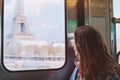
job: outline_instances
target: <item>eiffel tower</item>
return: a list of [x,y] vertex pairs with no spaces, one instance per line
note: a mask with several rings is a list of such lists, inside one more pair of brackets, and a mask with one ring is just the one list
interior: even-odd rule
[[18,1],[17,4],[16,14],[15,19],[15,26],[13,38],[15,39],[19,39],[30,40],[34,37],[33,36],[30,32],[29,29],[27,22],[26,16],[24,15],[24,11],[23,0],[16,0]]

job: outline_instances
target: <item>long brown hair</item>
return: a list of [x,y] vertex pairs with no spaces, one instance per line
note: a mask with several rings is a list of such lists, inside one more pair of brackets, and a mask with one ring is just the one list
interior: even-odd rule
[[88,26],[81,26],[75,30],[74,34],[75,40],[75,44],[80,57],[80,69],[82,72],[84,80],[105,80],[106,76],[106,75],[111,74],[115,74],[116,68],[118,66],[117,64],[110,54],[107,49],[107,47],[102,36],[101,35],[97,30],[92,27]]

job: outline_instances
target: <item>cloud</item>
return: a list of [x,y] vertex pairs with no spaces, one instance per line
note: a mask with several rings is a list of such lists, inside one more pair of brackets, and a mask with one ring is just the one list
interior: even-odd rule
[[61,2],[65,0],[24,0],[25,12],[27,10],[28,13],[32,11],[32,13],[33,11],[35,15],[39,15],[41,11],[46,5],[51,4],[57,5],[61,3]]
[[60,26],[59,25],[55,25],[47,24],[43,24],[42,23],[41,28],[50,29],[56,29]]
[[4,16],[5,14],[4,18],[7,22],[9,18],[10,19],[11,18],[12,20],[12,15],[13,17],[12,12],[15,12],[14,8],[15,8],[14,4],[16,3],[15,0],[10,0],[12,1],[8,4],[5,4],[4,9]]
[[[63,1],[65,0],[23,0],[24,2],[24,8],[25,12],[30,13],[28,12],[32,12],[31,11],[35,13],[33,14],[39,15],[44,6],[48,4],[54,4],[58,5],[59,4]],[[9,15],[9,12],[10,14],[12,10],[13,11],[14,9],[14,12],[16,8],[15,7],[15,6],[19,5],[15,3],[18,3],[16,1],[18,0],[10,0],[12,1],[5,0],[6,3],[10,2],[8,3],[10,4],[5,4],[5,11],[6,13],[4,14]]]

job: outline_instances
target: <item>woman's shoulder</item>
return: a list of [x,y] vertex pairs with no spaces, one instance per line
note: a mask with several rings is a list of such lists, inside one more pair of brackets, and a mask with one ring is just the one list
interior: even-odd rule
[[106,78],[106,80],[120,80],[118,75],[116,74],[108,74]]

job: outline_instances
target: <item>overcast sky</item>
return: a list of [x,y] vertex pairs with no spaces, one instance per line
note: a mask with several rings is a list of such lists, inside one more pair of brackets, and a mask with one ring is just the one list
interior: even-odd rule
[[[65,41],[65,23],[64,19],[65,21],[64,13],[65,15],[64,10],[64,0],[23,0],[24,2],[24,13],[27,18],[28,26],[30,30],[30,32],[34,35],[35,39],[39,40],[52,41]],[[5,16],[4,19],[5,25],[4,23],[5,29],[7,31],[3,31],[7,33],[4,34],[7,34],[13,32],[14,28],[14,27],[13,23],[14,24],[13,20],[15,16],[16,12],[16,6],[19,4],[16,4],[16,0],[4,0],[4,12]]]

